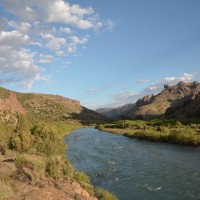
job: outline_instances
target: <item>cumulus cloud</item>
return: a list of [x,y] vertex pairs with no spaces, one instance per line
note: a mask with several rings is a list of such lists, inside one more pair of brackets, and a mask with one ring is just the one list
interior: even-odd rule
[[61,26],[60,31],[64,33],[70,34],[72,31],[70,28],[64,27],[66,28],[62,27]]
[[53,61],[53,56],[52,55],[48,55],[40,54],[39,57],[39,62],[42,63],[49,63]]
[[14,21],[11,21],[7,24],[9,24],[9,26],[15,29],[20,32],[25,34],[29,33],[30,29],[31,31],[32,25],[30,23],[24,22],[18,22],[18,23]]
[[62,46],[66,44],[66,39],[64,38],[53,38],[47,43],[46,47],[51,49],[54,50],[58,51],[59,50],[63,47]]
[[96,24],[94,23],[98,23],[93,20],[94,11],[93,8],[89,7],[87,8],[83,8],[78,5],[70,5],[67,1],[61,0],[42,0],[44,1],[36,0],[31,0],[27,1],[19,0],[11,1],[13,0],[3,0],[3,5],[6,9],[8,11],[14,15],[19,19],[22,21],[34,21],[39,19],[49,23],[62,23],[71,25],[77,27],[77,28],[86,29],[92,28]]
[[146,88],[145,87],[144,93],[155,94],[156,94],[162,91],[163,89],[164,84],[170,85],[174,85],[181,81],[185,82],[189,82],[194,81],[195,77],[195,74],[184,73],[182,76],[178,77],[173,77],[175,76],[170,77],[166,77],[159,82],[154,84],[152,84]]
[[40,68],[34,64],[33,57],[34,55],[27,50],[26,49],[22,49],[19,51],[17,51],[9,47],[1,46],[0,49],[0,67],[1,65],[0,72],[0,79],[2,84],[4,83],[15,82],[25,86],[30,89],[34,81],[39,80],[44,80],[45,78],[41,76],[43,69]]
[[16,48],[29,43],[30,41],[30,40],[29,36],[25,35],[24,35],[21,33],[17,31],[12,31],[8,32],[2,31],[0,33],[0,45],[3,46],[11,46]]
[[[3,18],[0,18],[0,61],[1,67],[0,82],[1,84],[10,82],[23,84],[30,88],[36,80],[46,80],[43,75],[45,70],[40,65],[42,62],[44,67],[46,62],[47,63],[54,61],[59,62],[58,67],[61,62],[57,56],[68,56],[76,53],[79,47],[84,47],[88,43],[89,37],[88,35],[83,36],[83,31],[88,29],[95,30],[98,26],[98,29],[112,29],[112,21],[107,20],[101,21],[92,7],[86,7],[84,8],[77,4],[71,4],[63,0],[30,0],[26,1],[22,0],[0,0],[0,6],[6,14]],[[79,35],[77,30],[81,30],[81,38]]]

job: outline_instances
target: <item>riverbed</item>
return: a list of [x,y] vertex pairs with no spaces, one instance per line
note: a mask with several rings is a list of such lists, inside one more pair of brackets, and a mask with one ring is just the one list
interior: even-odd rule
[[72,132],[65,140],[68,147],[67,150],[67,156],[75,168],[76,170],[83,171],[90,177],[92,183],[97,186],[102,187],[112,192],[121,200],[200,200],[200,147],[194,147],[171,144],[159,143],[127,138],[122,136],[100,131],[93,128],[84,128]]

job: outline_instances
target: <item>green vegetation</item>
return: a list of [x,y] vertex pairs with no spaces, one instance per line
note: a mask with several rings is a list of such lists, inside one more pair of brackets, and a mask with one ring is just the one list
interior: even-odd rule
[[[96,196],[100,199],[116,199],[116,197],[105,190],[100,190],[95,188],[90,182],[89,177],[82,172],[75,172],[75,171],[71,164],[66,158],[65,154],[66,148],[66,144],[64,144],[64,136],[69,133],[74,129],[83,127],[82,125],[78,125],[75,123],[70,123],[71,119],[68,124],[64,123],[59,123],[57,122],[53,123],[45,122],[40,120],[36,120],[32,122],[24,115],[17,115],[17,125],[6,123],[4,122],[0,123],[0,152],[5,155],[9,152],[15,152],[16,158],[14,159],[14,163],[17,171],[13,178],[34,185],[41,179],[45,177],[52,179],[64,178],[66,177],[78,182],[91,196]],[[0,180],[0,200],[9,198],[13,195],[15,190],[11,183]]]
[[195,119],[193,120],[182,121],[170,120],[154,120],[150,121],[134,120],[123,120],[111,123],[112,124],[102,124],[97,126],[98,129],[104,131],[112,132],[113,133],[122,134],[128,137],[142,139],[152,141],[156,141],[173,143],[189,145],[200,145],[200,121]]
[[92,196],[94,196],[94,188],[92,184],[91,184],[88,176],[83,172],[76,172],[74,176],[74,179],[79,183],[80,183],[81,186]]
[[[65,180],[78,182],[91,196],[98,196],[96,192],[97,191],[91,183],[87,175],[82,172],[76,172],[71,164],[66,157],[66,145],[64,142],[65,135],[70,133],[72,130],[92,124],[101,123],[105,121],[105,118],[95,112],[81,106],[78,101],[76,101],[56,95],[50,95],[27,93],[28,94],[17,93],[8,98],[12,93],[8,90],[0,88],[0,100],[4,103],[2,108],[0,111],[0,158],[5,160],[12,168],[6,169],[7,163],[6,163],[3,170],[8,170],[9,173],[0,172],[0,200],[10,198],[17,191],[16,186],[19,181],[35,186],[41,181],[46,180],[56,182],[56,180]],[[104,190],[105,196],[110,194]],[[8,104],[12,104],[12,109],[7,105]]]
[[10,95],[10,91],[1,87],[0,88],[0,98],[4,100],[8,98]]
[[98,199],[101,200],[117,200],[116,196],[109,192],[101,188],[95,188],[95,193]]
[[91,196],[95,196],[94,195],[100,200],[117,200],[117,197],[113,194],[102,188],[97,187],[93,187],[93,185],[91,185],[89,178],[84,172],[76,172],[74,177],[77,182],[80,183],[80,184]]

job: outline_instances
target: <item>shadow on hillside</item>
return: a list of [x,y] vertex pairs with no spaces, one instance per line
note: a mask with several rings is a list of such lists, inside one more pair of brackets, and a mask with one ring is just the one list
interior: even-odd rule
[[79,113],[74,113],[70,114],[72,119],[78,120],[81,124],[86,125],[95,124],[99,124],[108,122],[108,119],[104,116],[92,110],[86,109],[88,108],[83,107],[82,111]]

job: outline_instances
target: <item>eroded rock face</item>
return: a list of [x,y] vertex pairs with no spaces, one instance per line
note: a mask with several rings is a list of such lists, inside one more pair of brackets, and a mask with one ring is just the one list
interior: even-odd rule
[[[132,115],[131,113],[132,118],[138,118],[138,116],[142,119],[146,119],[163,118],[167,115],[165,115],[166,110],[168,114],[167,117],[172,116],[171,114],[169,115],[169,113],[175,112],[176,109],[181,107],[196,98],[196,95],[200,93],[200,83],[197,82],[185,83],[182,81],[177,84],[172,86],[166,85],[164,85],[164,89],[162,92],[155,96],[146,96],[141,100],[140,100],[136,103],[137,107],[136,109],[132,111]],[[177,115],[172,115],[178,117],[179,119],[179,114],[175,114]]]
[[195,93],[195,92],[190,95],[190,98],[181,105],[176,105],[178,106],[171,107],[166,110],[165,117],[168,118],[184,119],[193,118],[200,118],[200,93]]
[[141,106],[146,105],[152,102],[153,101],[153,97],[155,96],[152,95],[148,95],[144,96],[141,100],[140,98],[136,103],[136,106]]
[[15,121],[16,116],[14,116],[18,113],[19,114],[26,114],[26,112],[24,108],[17,98],[16,93],[10,92],[10,96],[4,100],[2,99],[0,99],[0,115],[2,120],[7,120],[11,119]]

